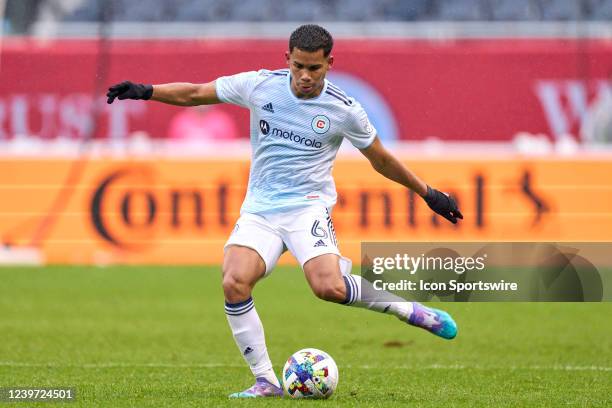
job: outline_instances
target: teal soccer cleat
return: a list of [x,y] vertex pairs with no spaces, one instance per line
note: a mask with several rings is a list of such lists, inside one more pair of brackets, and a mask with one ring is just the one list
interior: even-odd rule
[[408,323],[414,326],[420,327],[438,336],[449,340],[455,338],[457,334],[457,326],[455,322],[447,312],[440,310],[426,307],[413,301],[413,312],[409,318]]
[[283,389],[272,384],[264,378],[260,377],[256,379],[255,384],[246,390],[241,392],[231,394],[228,398],[252,398],[275,397],[283,397]]

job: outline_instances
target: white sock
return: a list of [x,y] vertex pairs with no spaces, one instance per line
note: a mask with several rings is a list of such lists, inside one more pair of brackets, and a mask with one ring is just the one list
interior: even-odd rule
[[278,380],[273,370],[271,361],[267,351],[263,326],[259,317],[255,309],[253,299],[251,298],[243,302],[231,304],[227,302],[225,304],[225,312],[235,340],[238,347],[255,377],[265,377],[270,383],[280,387]]
[[386,291],[376,290],[370,282],[357,275],[347,274],[343,276],[346,286],[347,298],[343,304],[357,307],[364,308],[382,313],[392,314],[402,320],[408,322],[413,312],[413,304],[405,299]]

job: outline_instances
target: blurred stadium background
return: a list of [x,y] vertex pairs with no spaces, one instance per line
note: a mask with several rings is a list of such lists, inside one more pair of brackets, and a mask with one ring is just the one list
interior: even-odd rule
[[336,64],[329,78],[363,103],[383,140],[428,182],[456,195],[467,219],[454,228],[433,218],[419,199],[377,176],[354,149],[343,145],[335,170],[339,199],[334,215],[343,253],[359,260],[359,243],[364,240],[577,241],[610,241],[612,237],[612,159],[612,0],[284,0],[0,0],[3,33],[0,45],[0,212],[1,262],[80,264],[219,264],[222,245],[236,220],[249,173],[248,112],[234,107],[184,108],[134,101],[106,105],[104,95],[110,84],[126,79],[148,83],[209,81],[219,76],[247,70],[283,67],[288,35],[301,22],[317,22],[327,27],[336,38]]

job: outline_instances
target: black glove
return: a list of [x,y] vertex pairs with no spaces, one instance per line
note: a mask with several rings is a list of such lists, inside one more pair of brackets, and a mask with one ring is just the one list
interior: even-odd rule
[[427,186],[427,193],[424,199],[428,205],[433,211],[442,216],[454,224],[456,224],[458,218],[463,220],[463,216],[459,210],[454,199],[448,195],[437,190]]
[[129,81],[125,81],[118,84],[116,84],[108,88],[107,98],[107,103],[111,104],[116,97],[120,100],[130,99],[141,100],[147,100],[151,98],[153,94],[153,86],[148,84],[136,84]]

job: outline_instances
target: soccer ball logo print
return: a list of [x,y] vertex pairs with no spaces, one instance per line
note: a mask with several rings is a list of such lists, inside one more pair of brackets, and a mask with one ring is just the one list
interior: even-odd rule
[[313,119],[311,123],[311,126],[314,131],[318,134],[323,134],[327,132],[329,130],[330,126],[330,119],[323,115],[318,115],[313,118]]

